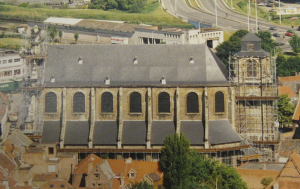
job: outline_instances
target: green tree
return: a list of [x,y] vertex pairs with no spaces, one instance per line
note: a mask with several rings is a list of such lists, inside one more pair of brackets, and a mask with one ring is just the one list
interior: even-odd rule
[[76,45],[79,37],[79,34],[77,33],[74,34],[75,41]]
[[278,111],[279,121],[280,125],[288,124],[292,122],[292,118],[295,108],[295,106],[294,105],[290,103],[290,99],[287,94],[284,94],[279,96],[278,105]]
[[300,52],[300,37],[295,33],[294,35],[289,42],[293,50],[293,52],[298,53]]
[[164,140],[164,146],[161,150],[161,157],[160,161],[161,167],[164,173],[164,186],[168,189],[173,189],[186,188],[191,181],[191,167],[190,148],[189,150],[190,144],[187,138],[185,138],[183,134],[179,135],[175,134],[171,136],[167,136]]
[[49,25],[48,28],[48,33],[51,39],[51,43],[52,42],[57,34],[57,28],[58,27]]
[[62,34],[63,34],[61,30],[58,32],[58,33],[60,40],[61,43]]
[[264,187],[265,188],[270,185],[273,180],[271,177],[267,177],[269,178],[263,178],[261,181],[261,183]]
[[155,187],[147,182],[144,181],[134,184],[133,183],[131,189],[155,189],[153,188]]

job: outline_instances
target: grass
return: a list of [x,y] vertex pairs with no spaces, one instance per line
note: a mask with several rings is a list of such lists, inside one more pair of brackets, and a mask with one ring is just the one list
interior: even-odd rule
[[[279,16],[276,15],[276,13],[271,13],[261,7],[258,6],[258,17],[262,19],[269,20],[269,17],[271,17],[271,22],[278,24],[280,23]],[[233,2],[233,7],[234,7],[236,11],[240,12],[246,15],[248,14],[247,6],[249,1],[247,0],[232,0]],[[300,25],[300,19],[297,20],[289,20],[289,18],[294,17],[298,17],[300,18],[299,15],[290,15],[288,16],[282,16],[282,25],[286,25],[289,26],[293,25],[296,27],[293,29],[297,28],[298,25]],[[255,7],[254,4],[251,4],[251,15],[254,16],[256,15]],[[294,3],[297,1],[293,0],[287,1],[289,0],[285,1],[283,1],[281,2],[288,3]],[[231,0],[227,0],[227,4],[228,4],[230,8],[231,5]]]
[[60,9],[38,8],[26,8],[17,6],[5,5],[0,5],[0,19],[21,20],[35,20],[42,21],[50,17],[78,18],[87,19],[115,20],[120,20],[125,21],[129,23],[139,24],[140,23],[154,25],[159,25],[174,26],[186,28],[192,28],[192,25],[170,15],[163,10],[157,0],[148,0],[144,10],[140,13],[130,13],[122,11],[115,10],[103,11],[105,10],[85,9]]
[[27,41],[25,40],[24,40],[16,38],[0,38],[0,48],[16,49],[17,47],[17,49],[21,47],[22,45],[23,47],[22,43],[23,44]]
[[236,32],[234,31],[226,31],[222,32],[224,33],[224,41],[228,41],[230,37],[231,36]]

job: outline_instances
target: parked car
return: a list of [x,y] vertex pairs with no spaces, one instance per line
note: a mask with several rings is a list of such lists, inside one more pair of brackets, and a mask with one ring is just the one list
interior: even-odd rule
[[273,27],[268,28],[271,30],[277,30],[277,28],[273,26]]
[[274,33],[273,36],[276,37],[280,37],[280,34],[278,33]]
[[294,33],[292,34],[296,33],[292,30],[287,30],[288,33]]
[[276,12],[276,10],[274,9],[270,9],[269,12]]
[[294,33],[287,32],[286,34],[285,32],[285,36],[294,36]]
[[277,41],[276,46],[283,46],[285,44],[282,42],[278,42]]

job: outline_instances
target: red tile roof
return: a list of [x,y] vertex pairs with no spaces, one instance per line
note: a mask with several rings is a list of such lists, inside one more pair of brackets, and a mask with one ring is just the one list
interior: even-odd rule
[[279,95],[286,94],[287,94],[289,98],[296,97],[296,94],[295,94],[290,86],[278,86],[278,93]]
[[299,120],[300,114],[300,101],[299,99],[293,115],[292,120],[296,120],[295,121]]
[[284,82],[296,81],[300,81],[300,76],[288,76],[286,77],[278,77],[278,81],[280,85],[281,84]]
[[[131,163],[125,163],[125,160],[106,159],[102,159],[94,154],[90,154],[88,157],[83,160],[77,165],[75,167],[74,174],[88,174],[88,162],[91,161],[93,162],[93,167],[94,167],[99,164],[106,160],[110,166],[114,174],[117,176],[123,175],[125,177],[124,182],[125,186],[131,182],[135,183],[136,182],[141,182],[142,178],[147,174],[151,174],[151,173],[155,172],[162,177],[162,172],[159,168],[159,162],[139,161],[132,160]],[[114,179],[113,184],[113,188],[119,188],[121,183],[120,179]],[[136,177],[135,179],[129,178],[128,172],[131,170],[135,170],[136,172]]]

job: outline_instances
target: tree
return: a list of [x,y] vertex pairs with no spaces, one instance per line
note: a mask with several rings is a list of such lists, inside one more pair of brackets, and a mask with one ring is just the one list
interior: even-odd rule
[[210,159],[206,159],[200,154],[195,151],[189,151],[190,144],[187,138],[185,138],[183,134],[178,135],[174,133],[174,135],[166,137],[164,141],[164,146],[161,151],[161,157],[160,162],[162,170],[164,173],[164,185],[166,189],[183,189],[187,188],[191,189],[208,188],[219,188],[230,189],[235,188],[242,189],[246,189],[247,187],[246,183],[242,181],[240,176],[235,169],[217,161]]
[[[229,39],[228,41],[225,41],[216,48],[216,54],[218,57],[227,67],[228,69],[228,64],[229,56],[231,56],[235,53],[241,49],[241,39],[249,32],[246,30],[239,30],[233,34]],[[270,32],[268,31],[260,31],[256,34],[261,40],[261,45],[262,49],[266,50],[266,51],[270,52],[276,47],[276,43],[272,38],[272,36]]]
[[143,181],[132,185],[131,189],[154,189],[154,186],[145,181]]
[[298,53],[300,52],[300,37],[295,33],[294,35],[289,42],[293,50],[293,52]]
[[290,99],[287,94],[284,94],[279,96],[278,105],[278,111],[279,121],[280,125],[288,124],[292,122],[292,118],[295,108],[295,106],[294,105],[290,103]]
[[60,40],[61,43],[62,34],[62,31],[60,30],[58,33]]
[[48,28],[48,32],[51,39],[51,43],[52,42],[57,34],[57,28],[58,27],[49,25]]
[[77,33],[74,34],[75,41],[76,45],[79,37],[79,34]]
[[270,185],[273,180],[271,177],[267,177],[269,178],[263,178],[261,181],[261,183],[264,187],[265,188]]
[[168,189],[173,189],[184,188],[189,184],[191,176],[191,161],[189,153],[191,152],[189,148],[190,144],[187,138],[185,138],[183,134],[179,135],[175,134],[171,136],[167,136],[164,140],[164,146],[161,150],[161,157],[160,162],[162,169],[164,173],[164,186]]

